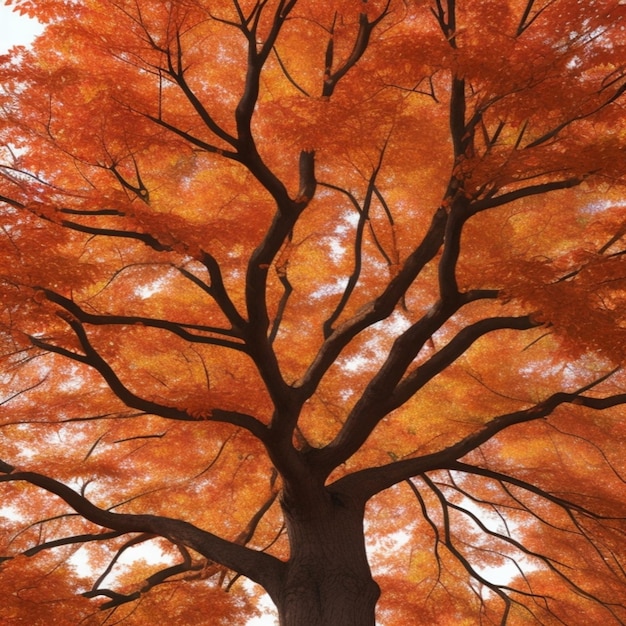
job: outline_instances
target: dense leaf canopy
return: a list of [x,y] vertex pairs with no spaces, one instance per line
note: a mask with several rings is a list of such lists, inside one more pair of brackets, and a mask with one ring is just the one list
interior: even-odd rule
[[[16,48],[0,60],[0,463],[1,523],[0,622],[15,624],[153,624],[155,613],[174,624],[242,624],[255,613],[262,587],[281,608],[282,590],[300,551],[299,521],[314,519],[320,501],[364,511],[369,563],[382,592],[375,616],[379,624],[618,624],[626,622],[625,377],[620,368],[626,358],[626,2],[549,0],[18,0],[11,4],[47,25],[31,49]],[[159,563],[120,560],[141,544],[163,553]]]

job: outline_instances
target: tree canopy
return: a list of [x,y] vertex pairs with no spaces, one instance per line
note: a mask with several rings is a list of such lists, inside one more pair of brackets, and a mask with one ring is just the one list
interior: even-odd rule
[[[621,624],[626,622],[626,417],[626,239],[626,1],[547,0],[13,0],[16,9],[47,24],[31,49],[17,47],[0,59],[0,494],[0,622],[15,624],[152,624],[156,614],[174,624],[243,624],[258,611],[260,593],[270,594],[283,626],[430,624]],[[158,563],[120,560],[141,544],[162,552]]]

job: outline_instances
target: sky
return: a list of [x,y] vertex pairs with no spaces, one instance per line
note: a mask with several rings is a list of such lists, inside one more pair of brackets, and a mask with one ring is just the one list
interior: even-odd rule
[[42,29],[41,25],[36,21],[12,12],[11,8],[0,3],[0,54],[4,54],[14,45],[26,44],[30,43],[35,36],[40,33]]

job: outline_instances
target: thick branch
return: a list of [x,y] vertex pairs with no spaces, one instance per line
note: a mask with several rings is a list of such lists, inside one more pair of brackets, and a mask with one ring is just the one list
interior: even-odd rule
[[452,140],[455,162],[461,157],[466,154],[469,139],[466,130],[465,118],[466,112],[465,85],[465,80],[460,78],[454,77],[452,81],[450,103],[450,132]]
[[152,515],[141,515],[114,513],[96,506],[90,501],[62,483],[41,474],[30,472],[14,472],[0,476],[0,482],[26,481],[60,497],[78,513],[88,520],[102,527],[125,533],[139,532],[161,536],[176,544],[183,544],[209,559],[240,573],[263,586],[271,596],[277,596],[285,564],[274,557],[230,542],[181,520]]
[[46,550],[65,545],[71,545],[79,543],[86,543],[94,541],[104,541],[121,536],[124,532],[116,531],[110,531],[112,532],[83,534],[45,542],[23,552],[24,555],[29,557]]
[[436,10],[431,7],[431,11],[437,20],[444,35],[448,40],[452,48],[456,48],[456,41],[455,37],[456,25],[456,0],[445,0],[446,7],[443,6],[443,0],[436,0]]
[[[458,332],[456,336],[424,363],[409,374],[399,383],[390,397],[391,410],[396,409],[406,402],[428,382],[450,365],[479,339],[489,333],[499,330],[528,330],[539,325],[526,316],[518,317],[499,317],[484,319],[465,327]],[[486,294],[492,293],[487,290]]]
[[[102,236],[115,237],[138,240],[147,245],[156,251],[160,252],[173,250],[170,245],[163,244],[150,234],[131,231],[126,231],[113,229],[87,226],[79,223],[61,219],[60,224],[64,227],[80,232],[97,236]],[[39,216],[44,219],[48,219],[43,216]]]
[[[224,284],[221,268],[215,257],[203,251],[202,258],[202,262],[209,274],[211,283],[208,292],[215,300],[224,314],[235,329],[244,327],[247,323],[240,314],[230,297]],[[183,269],[178,270],[190,279],[192,275]]]
[[580,178],[572,178],[559,181],[548,182],[521,188],[495,197],[476,201],[472,203],[471,208],[472,213],[477,213],[489,209],[505,205],[516,200],[536,195],[540,195],[555,191],[575,187],[584,181]]
[[330,97],[339,81],[346,75],[348,71],[356,65],[367,49],[371,35],[374,29],[387,15],[390,3],[389,0],[381,14],[375,19],[369,22],[365,13],[359,14],[359,29],[351,53],[343,64],[336,70],[332,72],[334,46],[333,35],[331,31],[331,38],[327,47],[325,64],[326,72],[322,93],[322,97]]
[[422,241],[404,263],[401,269],[393,278],[381,294],[358,311],[356,315],[339,326],[325,341],[311,365],[297,385],[300,390],[302,401],[311,396],[315,391],[325,373],[345,347],[363,330],[388,317],[424,267],[435,256],[443,241],[447,216],[445,210],[439,209],[434,215],[429,228]]
[[251,28],[245,28],[243,22],[241,29],[248,41],[248,54],[247,71],[245,81],[244,91],[235,111],[235,116],[237,127],[239,150],[252,150],[256,153],[251,131],[251,121],[258,98],[261,72],[269,54],[274,47],[279,33],[289,13],[296,4],[296,0],[281,0],[278,4],[274,16],[271,29],[264,38],[260,52],[257,47],[257,29],[262,9],[261,5],[257,5],[257,11]]
[[438,267],[438,283],[441,302],[450,302],[457,298],[459,291],[456,276],[457,265],[461,251],[461,239],[463,228],[469,216],[467,209],[468,203],[465,198],[455,198],[452,205],[444,236],[444,245]]
[[300,152],[299,161],[299,191],[295,202],[307,204],[313,197],[315,193],[317,182],[315,175],[315,152],[304,150]]
[[432,316],[427,315],[398,337],[386,361],[370,382],[348,416],[336,438],[323,449],[310,451],[319,467],[328,473],[358,451],[376,426],[385,416],[405,403],[427,383],[452,363],[480,338],[489,333],[504,329],[526,330],[537,325],[526,317],[502,317],[485,319],[464,328],[443,348],[402,380],[406,371],[427,339],[438,328],[452,315],[457,308],[447,309],[442,307]]
[[273,350],[269,333],[270,322],[266,299],[267,290],[268,270],[291,231],[297,217],[279,213],[275,217],[264,239],[252,254],[248,263],[245,282],[246,286],[246,303],[249,321],[244,334],[249,353],[256,365],[276,406],[283,405],[289,389],[281,374],[276,355]]
[[499,433],[511,426],[544,418],[551,414],[557,407],[565,403],[574,403],[596,409],[602,409],[626,403],[626,393],[602,398],[595,398],[581,395],[586,391],[603,381],[615,372],[613,371],[608,374],[574,392],[557,392],[545,400],[529,408],[498,416],[491,420],[480,429],[441,451],[418,457],[395,462],[383,466],[361,470],[338,480],[333,486],[339,490],[347,490],[356,496],[367,500],[375,494],[397,483],[422,473],[438,469],[450,469],[460,459],[493,438]]

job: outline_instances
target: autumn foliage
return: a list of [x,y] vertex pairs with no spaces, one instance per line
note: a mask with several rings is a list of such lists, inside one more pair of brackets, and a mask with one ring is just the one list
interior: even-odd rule
[[619,0],[107,0],[16,0],[14,6],[48,25],[31,49],[16,48],[0,60],[0,495],[0,622],[4,624],[155,624],[155,616],[174,625],[243,624],[257,613],[261,594],[268,593],[284,626],[612,624],[626,623],[626,377],[621,368],[626,358],[626,2]]

